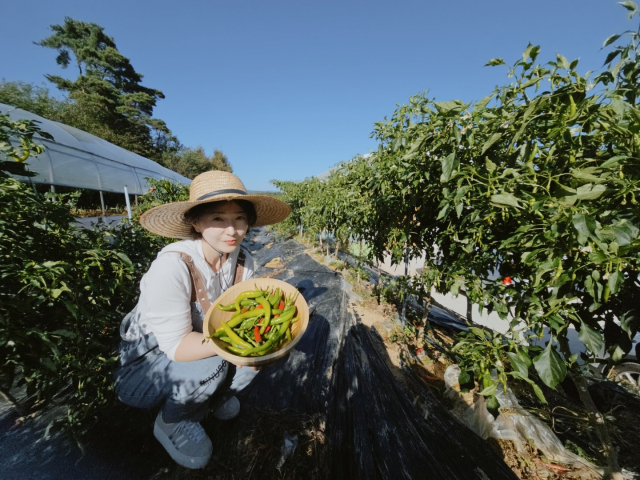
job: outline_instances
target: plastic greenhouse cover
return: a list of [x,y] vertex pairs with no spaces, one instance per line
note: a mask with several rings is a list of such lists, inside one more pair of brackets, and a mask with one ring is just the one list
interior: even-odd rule
[[45,146],[45,151],[37,157],[31,157],[26,162],[29,169],[37,175],[31,178],[15,176],[18,180],[39,183],[122,193],[125,186],[130,194],[142,195],[150,189],[145,178],[166,179],[182,184],[190,184],[191,180],[150,160],[76,128],[56,122],[8,105],[0,104],[0,113],[8,114],[12,120],[31,120],[39,122],[38,126],[44,131],[52,135],[54,140],[49,140],[36,135],[37,141]]

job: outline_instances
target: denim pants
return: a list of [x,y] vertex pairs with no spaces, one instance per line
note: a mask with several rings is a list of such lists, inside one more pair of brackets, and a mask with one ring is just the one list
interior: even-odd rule
[[122,341],[120,345],[120,355],[121,365],[116,372],[115,389],[117,397],[124,403],[134,407],[148,409],[162,404],[162,419],[169,424],[184,420],[200,421],[205,417],[215,393],[215,404],[221,404],[249,384],[258,372],[248,367],[238,369],[219,356],[215,356],[195,361],[183,362],[172,361],[160,350],[153,334],[149,334],[136,341]]

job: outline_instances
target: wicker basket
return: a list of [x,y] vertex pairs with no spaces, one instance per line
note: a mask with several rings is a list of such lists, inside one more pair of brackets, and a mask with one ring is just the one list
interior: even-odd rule
[[233,311],[222,311],[217,308],[218,304],[227,305],[234,302],[238,295],[245,291],[268,288],[274,290],[279,287],[285,294],[290,295],[298,293],[295,303],[299,320],[293,325],[297,326],[292,334],[292,341],[285,344],[278,350],[267,355],[256,357],[241,357],[230,352],[225,348],[228,344],[214,337],[206,340],[216,353],[233,364],[239,366],[258,366],[268,364],[282,357],[295,347],[305,332],[309,322],[309,309],[305,300],[295,287],[285,282],[279,280],[266,278],[257,278],[248,280],[235,285],[224,292],[211,306],[204,319],[203,330],[205,337],[209,337],[220,325],[222,321],[228,321],[234,313]]

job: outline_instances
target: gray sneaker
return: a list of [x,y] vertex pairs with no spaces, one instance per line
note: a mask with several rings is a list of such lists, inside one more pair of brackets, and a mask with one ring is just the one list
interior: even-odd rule
[[179,464],[187,468],[196,469],[204,468],[207,464],[212,454],[212,443],[202,427],[198,422],[188,421],[187,420],[176,423],[165,423],[162,418],[162,411],[157,416],[154,426],[154,435],[173,459]]
[[234,396],[218,407],[214,409],[212,413],[214,417],[220,420],[229,420],[235,418],[239,414],[240,410],[240,403],[238,399]]

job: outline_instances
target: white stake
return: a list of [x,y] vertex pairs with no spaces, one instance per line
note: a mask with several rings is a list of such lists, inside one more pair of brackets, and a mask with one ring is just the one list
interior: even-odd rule
[[128,216],[130,222],[131,224],[132,219],[132,215],[129,197],[127,187],[125,184],[124,188],[124,192]]

